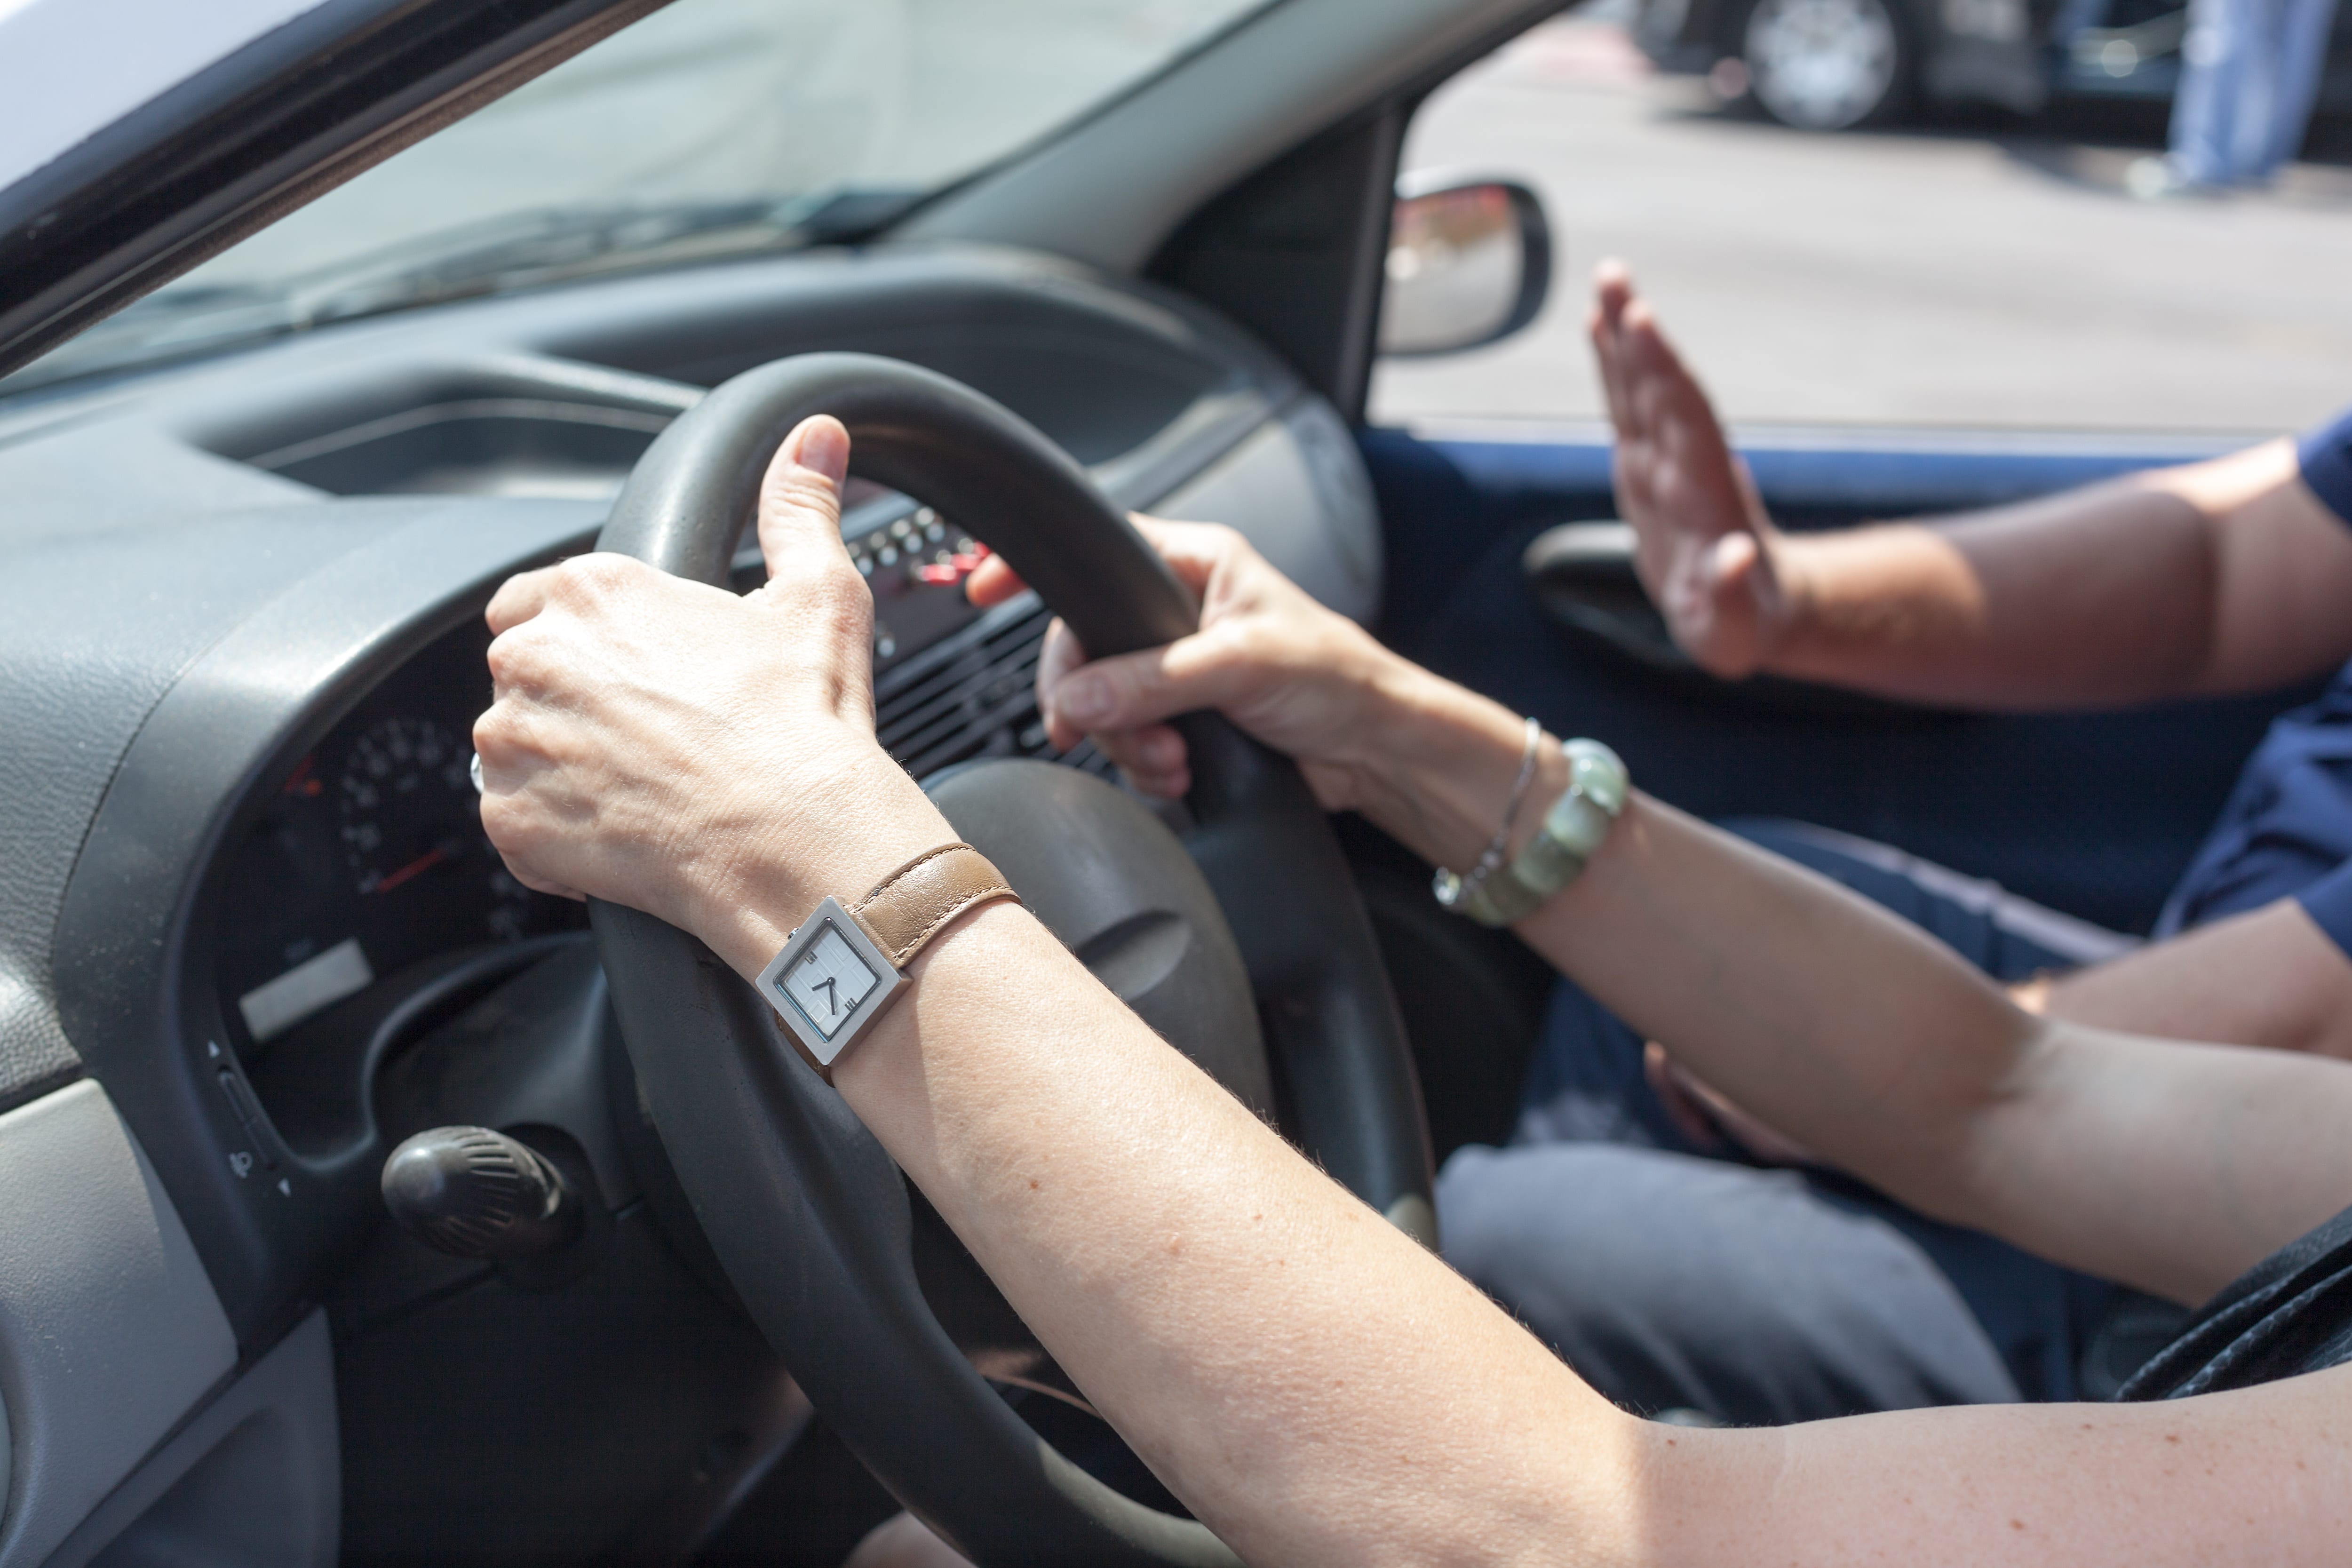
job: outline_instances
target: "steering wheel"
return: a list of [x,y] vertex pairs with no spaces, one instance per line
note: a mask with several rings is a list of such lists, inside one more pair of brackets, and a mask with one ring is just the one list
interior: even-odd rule
[[[1238,1560],[1203,1525],[1139,1504],[1080,1469],[1038,1436],[975,1366],[933,1313],[911,1255],[919,1238],[905,1182],[856,1116],[785,1043],[755,994],[697,940],[639,910],[592,903],[591,917],[622,1031],[650,1116],[683,1187],[733,1287],[825,1421],[903,1505],[983,1568],[992,1564],[1232,1564]],[[1005,408],[952,380],[900,362],[839,353],[780,360],[735,377],[680,417],[646,450],[618,500],[597,545],[713,585],[725,582],[764,469],[783,436],[804,416],[838,416],[853,437],[853,465],[863,475],[931,505],[1003,556],[1097,656],[1156,647],[1193,630],[1197,616],[1187,594],[1120,512],[1054,443]],[[1186,843],[1231,927],[1287,1100],[1287,1132],[1339,1181],[1424,1243],[1434,1243],[1429,1147],[1413,1065],[1369,919],[1328,822],[1292,764],[1216,717],[1197,713],[1180,721],[1192,754],[1196,830]],[[1070,789],[981,791],[964,814],[941,804],[968,837],[967,814],[994,819],[1006,871],[1034,908],[1090,902],[1087,919],[1106,932],[1150,930],[1151,911],[1121,917],[1117,889],[1181,874],[1132,864],[1106,876],[1101,862],[1041,899],[1025,884],[1055,878],[1053,846],[1091,842],[1115,857],[1118,842],[1162,829],[1130,800],[1066,768]],[[1265,1062],[1245,1041],[1221,1076],[1264,1080]],[[1246,1035],[1252,998],[1240,994],[1221,1014]],[[1238,965],[1227,980],[1213,963],[1199,982],[1240,990]],[[1042,830],[1023,835],[1024,795]]]

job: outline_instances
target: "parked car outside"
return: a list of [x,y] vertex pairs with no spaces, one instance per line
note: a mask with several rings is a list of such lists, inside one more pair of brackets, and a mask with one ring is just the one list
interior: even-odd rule
[[[1832,131],[1893,122],[1958,104],[1991,105],[2028,116],[2068,98],[2168,102],[2178,83],[2188,9],[2163,0],[1640,0],[1633,34],[1643,51],[1664,71],[1705,75],[1720,99],[1752,105],[1780,123],[1809,130]],[[2352,115],[2352,6],[2337,14],[2316,113]]]

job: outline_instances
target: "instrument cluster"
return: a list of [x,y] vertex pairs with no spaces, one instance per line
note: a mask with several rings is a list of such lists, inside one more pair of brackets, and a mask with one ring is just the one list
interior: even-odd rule
[[384,682],[303,757],[259,804],[222,871],[213,942],[223,1014],[240,1050],[250,1056],[319,1012],[424,960],[467,945],[508,942],[585,925],[582,905],[526,889],[506,868],[483,830],[471,777],[471,725],[489,700],[487,629],[476,622],[443,637]]
[[[250,1058],[312,1016],[409,967],[463,946],[509,942],[585,926],[583,905],[528,890],[508,871],[483,831],[470,774],[472,722],[488,704],[488,629],[476,621],[442,637],[374,689],[257,803],[219,874],[213,946],[223,1016],[241,1054]],[[989,552],[929,508],[884,492],[854,510],[844,542],[875,596],[875,668],[886,669],[977,617],[961,585]]]

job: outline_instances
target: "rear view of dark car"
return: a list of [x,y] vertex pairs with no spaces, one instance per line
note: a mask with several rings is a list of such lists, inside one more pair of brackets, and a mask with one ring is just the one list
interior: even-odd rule
[[[1833,130],[1893,121],[1945,104],[1990,104],[2031,115],[2062,95],[2168,101],[2177,86],[2188,11],[2168,0],[1641,0],[1634,26],[1637,44],[1663,70],[1706,75],[1725,100],[1748,100],[1775,121],[1803,129]],[[2352,6],[2337,14],[2317,108],[2319,114],[2352,115]]]

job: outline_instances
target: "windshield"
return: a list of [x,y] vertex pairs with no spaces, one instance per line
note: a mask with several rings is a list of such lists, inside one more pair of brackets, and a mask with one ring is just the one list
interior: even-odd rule
[[0,383],[13,388],[374,312],[578,275],[802,246],[871,231],[929,195],[995,163],[1132,87],[1266,0],[679,0],[275,224]]

